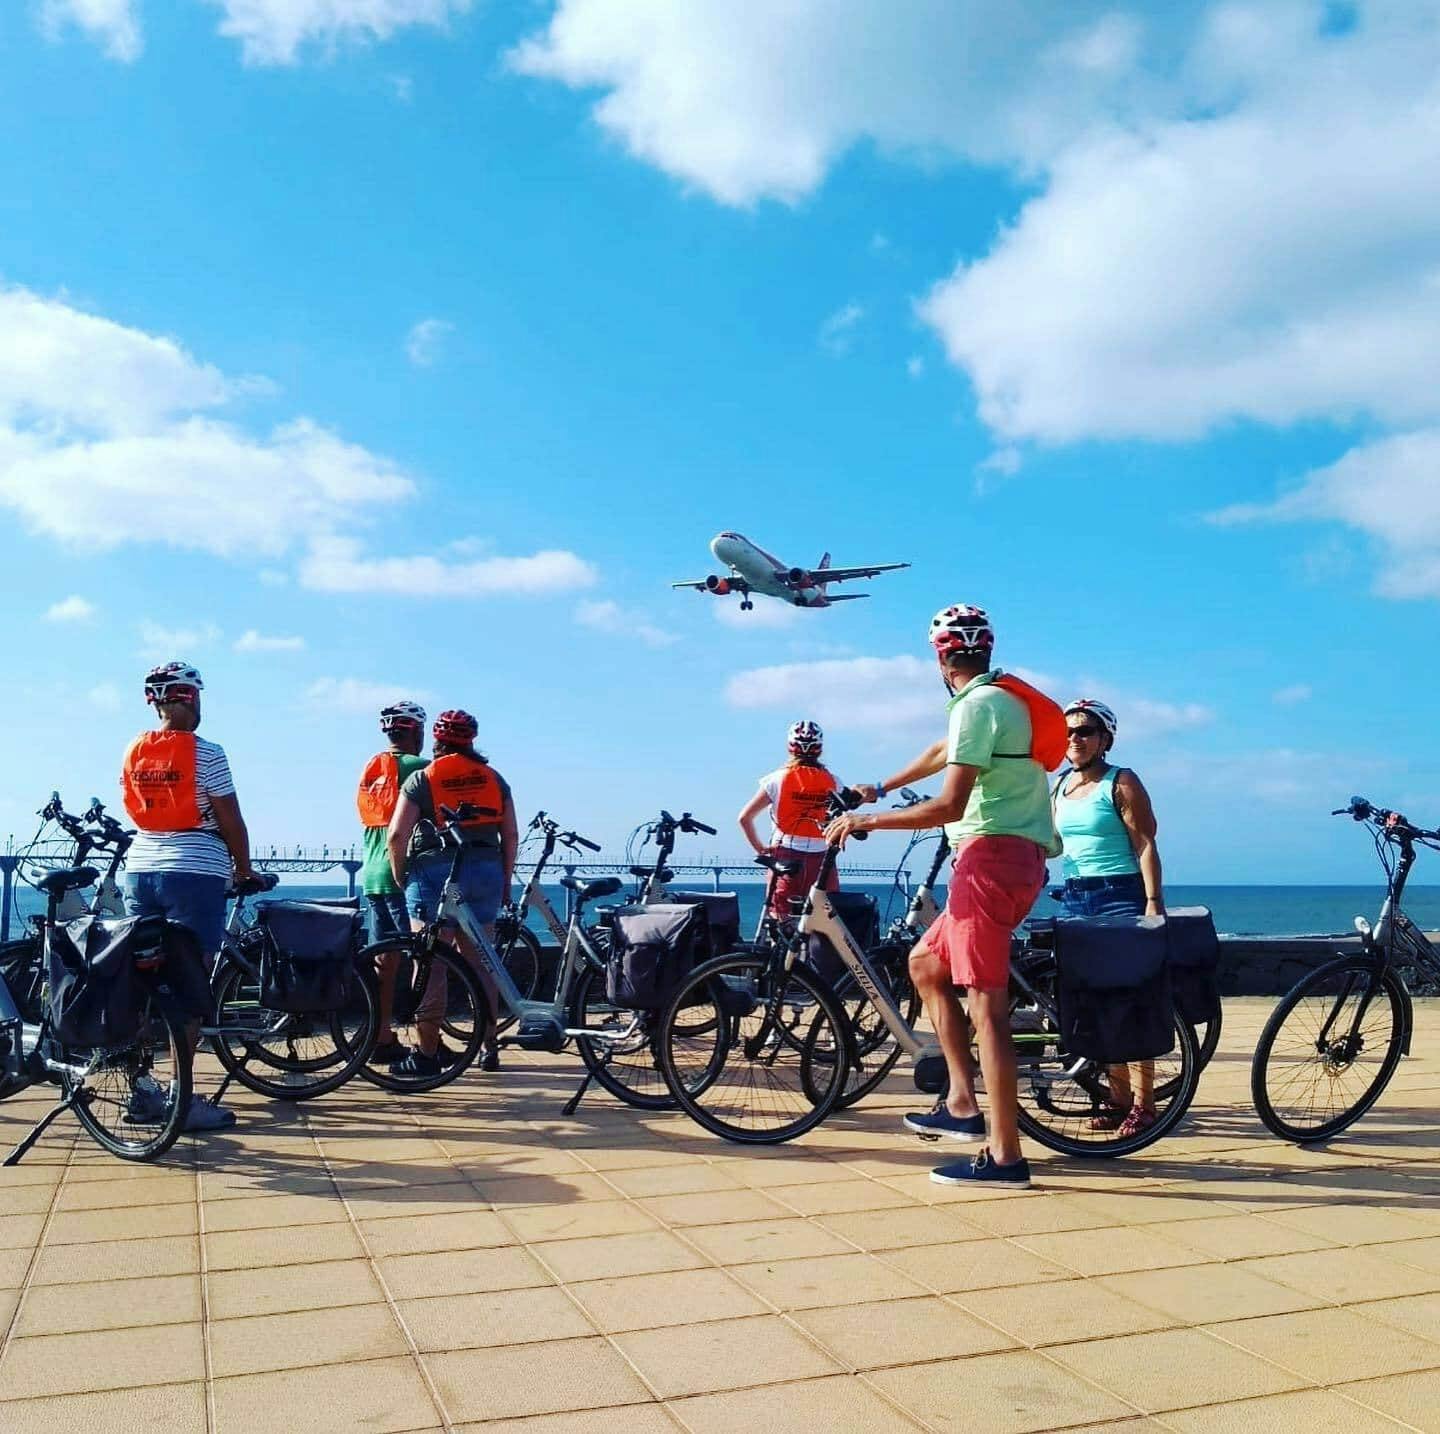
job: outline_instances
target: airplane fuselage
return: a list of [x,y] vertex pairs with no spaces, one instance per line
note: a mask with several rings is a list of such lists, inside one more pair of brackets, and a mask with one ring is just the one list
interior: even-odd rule
[[814,585],[793,586],[786,582],[784,577],[792,568],[739,533],[723,532],[713,539],[710,546],[713,555],[747,583],[753,593],[768,596],[798,607],[823,607],[829,604],[823,588]]

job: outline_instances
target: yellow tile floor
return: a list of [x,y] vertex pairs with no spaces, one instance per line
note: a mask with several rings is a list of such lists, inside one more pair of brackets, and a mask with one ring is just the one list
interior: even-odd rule
[[[472,1074],[434,1095],[403,1100],[361,1085],[289,1110],[238,1092],[236,1130],[179,1146],[161,1166],[131,1166],[103,1155],[64,1118],[20,1167],[0,1172],[0,1427],[8,1434],[227,1434],[477,1430],[561,1434],[735,1431],[1043,1430],[1440,1431],[1440,1002],[1421,1003],[1414,1049],[1378,1109],[1329,1148],[1296,1150],[1268,1137],[1248,1105],[1249,1052],[1271,1002],[1228,1002],[1225,1039],[1185,1126],[1141,1157],[1115,1162],[1064,1161],[1032,1148],[1036,1185],[1029,1193],[968,1193],[928,1182],[938,1152],[901,1132],[897,1116],[917,1103],[902,1071],[880,1094],[793,1146],[743,1150],[711,1139],[678,1116],[634,1113],[595,1092],[569,1122],[558,1113],[577,1076],[571,1058],[509,1055],[499,1076]],[[8,1148],[41,1107],[40,1095],[0,1104],[0,1141]]]

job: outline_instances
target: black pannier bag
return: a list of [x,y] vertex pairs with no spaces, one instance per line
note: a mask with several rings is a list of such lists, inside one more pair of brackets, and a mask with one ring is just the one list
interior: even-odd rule
[[611,951],[607,969],[607,999],[615,1006],[628,1009],[661,1010],[693,968],[702,951],[706,937],[705,913],[701,905],[688,903],[632,904],[615,912]]
[[1173,1000],[1167,960],[1167,935],[1164,917],[1058,918],[1054,926],[1060,1035],[1066,1051],[1107,1064],[1151,1059],[1171,1053],[1175,1045]]
[[706,920],[703,951],[707,956],[714,956],[732,953],[740,943],[741,921],[738,893],[732,892],[670,891],[666,894],[668,903],[698,905],[704,909]]
[[142,1030],[147,991],[136,968],[136,957],[159,947],[165,923],[156,917],[109,918],[87,915],[51,928],[47,957],[48,1008],[53,1034],[64,1045],[82,1047],[122,1046],[135,1040]]
[[[878,906],[874,898],[864,893],[838,890],[826,893],[840,919],[862,950],[869,951],[878,942],[879,928]],[[849,971],[828,937],[818,933],[810,933],[807,942],[807,962],[825,981],[833,986]]]
[[350,997],[355,974],[354,958],[360,921],[357,909],[297,901],[272,901],[259,906],[257,923],[264,935],[260,956],[260,1004],[267,1009],[296,1014],[325,1013],[342,1007]]
[[1167,955],[1175,1004],[1182,1017],[1191,1024],[1210,1021],[1220,1009],[1219,966],[1220,947],[1211,912],[1204,906],[1168,909],[1166,916],[1168,942]]

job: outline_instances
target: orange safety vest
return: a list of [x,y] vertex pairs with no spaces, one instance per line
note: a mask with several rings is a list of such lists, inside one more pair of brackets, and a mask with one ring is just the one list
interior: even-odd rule
[[144,831],[173,832],[201,829],[202,820],[198,799],[195,733],[175,731],[156,731],[142,734],[131,745],[124,758],[121,777],[124,805],[132,821]]
[[1032,727],[1031,749],[1027,754],[994,753],[998,757],[1026,756],[1040,763],[1046,771],[1056,771],[1065,759],[1068,741],[1068,734],[1064,711],[1059,704],[1038,689],[1012,674],[1002,673],[993,684],[1017,698],[1026,706]]
[[444,824],[441,806],[457,809],[464,802],[479,809],[479,814],[458,824],[465,830],[476,830],[500,825],[502,819],[504,801],[497,774],[485,763],[458,753],[451,753],[433,759],[425,769],[437,823]]
[[398,802],[400,786],[398,757],[394,752],[386,751],[372,757],[362,773],[357,793],[357,808],[362,825],[367,828],[387,827]]
[[828,820],[827,797],[838,787],[835,777],[824,767],[797,765],[787,770],[781,780],[775,808],[775,825],[782,836],[822,838]]

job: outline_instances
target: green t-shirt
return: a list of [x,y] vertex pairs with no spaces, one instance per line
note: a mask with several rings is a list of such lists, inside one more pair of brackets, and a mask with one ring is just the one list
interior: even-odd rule
[[[391,872],[386,843],[387,827],[363,828],[363,862],[361,874],[362,891],[366,894],[391,894],[399,891]],[[424,768],[430,759],[420,755],[396,754],[398,758],[398,780],[401,788],[413,773]]]
[[1055,836],[1046,774],[1040,763],[1025,755],[1031,748],[1032,730],[1028,710],[1020,699],[993,684],[1002,671],[998,668],[972,679],[951,699],[948,709],[947,762],[978,767],[979,771],[963,816],[944,828],[952,845],[968,837],[983,835],[1013,835],[1030,839],[1048,850],[1054,846]]

